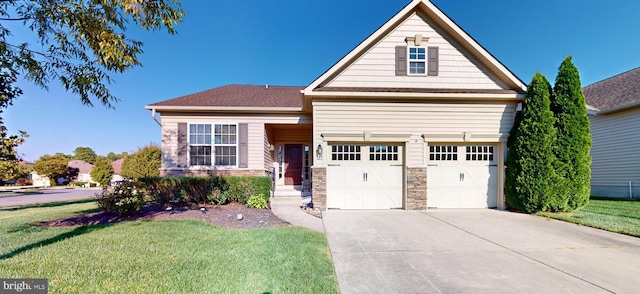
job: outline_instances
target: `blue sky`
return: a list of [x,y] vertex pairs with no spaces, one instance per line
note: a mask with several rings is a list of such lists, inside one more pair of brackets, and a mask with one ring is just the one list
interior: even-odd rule
[[[176,35],[172,36],[162,32],[148,32],[133,28],[128,31],[129,37],[143,41],[145,53],[140,58],[144,66],[113,77],[117,82],[110,88],[120,100],[115,110],[96,105],[92,107],[81,106],[78,98],[54,85],[46,92],[22,80],[19,84],[25,92],[5,112],[5,121],[12,134],[22,129],[30,134],[25,144],[19,147],[19,152],[27,160],[35,160],[42,155],[59,152],[70,153],[78,146],[92,147],[101,156],[109,152],[132,152],[149,143],[160,143],[160,128],[152,119],[145,105],[228,84],[307,85],[329,68],[407,4],[409,0],[335,0],[313,1],[285,0],[253,1],[183,1],[183,7],[187,14]],[[527,84],[536,72],[542,72],[553,83],[559,66],[566,55],[571,55],[581,74],[583,86],[640,66],[640,16],[640,1],[552,0],[523,1],[503,0],[431,0],[446,14]]]

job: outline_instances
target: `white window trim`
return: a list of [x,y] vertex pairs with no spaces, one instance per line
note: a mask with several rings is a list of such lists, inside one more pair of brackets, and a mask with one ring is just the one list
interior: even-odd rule
[[[239,165],[239,123],[215,122],[217,123],[188,123],[187,126],[188,131],[187,136],[188,147],[187,150],[187,160],[188,166],[190,170],[203,170],[226,169],[237,169]],[[236,144],[215,144],[215,125],[235,125],[236,127],[235,133],[236,139]],[[217,146],[231,146],[235,147],[236,151],[236,161],[235,165],[215,165],[215,154],[216,156],[215,147]],[[190,152],[191,150],[191,146],[211,146],[211,165],[191,165],[191,156]],[[211,125],[211,144],[191,144],[191,125],[202,125]]]
[[[407,75],[410,76],[426,76],[428,71],[427,66],[428,54],[427,49],[426,47],[418,46],[407,46]],[[424,73],[412,73],[411,70],[411,62],[422,62],[424,65]],[[424,54],[425,58],[423,59],[411,59],[411,49],[412,49],[415,48],[424,49]]]

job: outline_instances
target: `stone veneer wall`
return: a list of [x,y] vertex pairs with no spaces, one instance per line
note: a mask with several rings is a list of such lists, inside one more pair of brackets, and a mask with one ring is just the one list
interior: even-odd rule
[[161,176],[166,177],[204,177],[213,175],[228,176],[264,176],[268,175],[268,172],[264,170],[161,170]]
[[417,167],[415,168],[407,168],[407,197],[406,210],[427,210],[427,172],[426,168],[422,167]]
[[321,210],[326,210],[326,167],[312,167],[312,196],[314,208],[317,208]]

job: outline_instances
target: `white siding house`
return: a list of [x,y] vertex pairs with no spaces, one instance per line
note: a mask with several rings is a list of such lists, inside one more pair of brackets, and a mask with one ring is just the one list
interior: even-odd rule
[[640,143],[640,92],[640,68],[636,68],[588,86],[583,89],[588,106],[590,110],[589,114],[593,144],[591,151],[592,161],[591,189],[593,196],[636,198],[640,196]]

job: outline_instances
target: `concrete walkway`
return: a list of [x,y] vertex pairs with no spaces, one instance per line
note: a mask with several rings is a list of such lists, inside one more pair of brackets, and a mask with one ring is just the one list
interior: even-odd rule
[[523,214],[492,210],[459,210],[419,212],[415,211],[342,211],[330,210],[323,213],[326,233],[340,287],[341,293],[592,293],[638,293],[640,289],[637,283],[640,271],[640,239],[559,221]]
[[315,217],[301,210],[302,200],[300,197],[271,197],[271,209],[274,214],[275,215],[293,225],[304,227],[324,234],[324,227],[322,219]]

